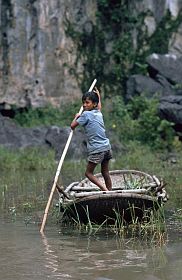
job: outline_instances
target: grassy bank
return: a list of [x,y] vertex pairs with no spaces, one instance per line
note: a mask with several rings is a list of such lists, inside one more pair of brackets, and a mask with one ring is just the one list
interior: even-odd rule
[[[144,171],[163,179],[167,183],[166,187],[170,197],[167,207],[181,209],[182,201],[182,176],[180,171],[182,168],[182,144],[172,128],[173,124],[159,118],[158,113],[158,102],[155,98],[148,100],[141,96],[136,98],[125,104],[121,96],[115,96],[113,99],[103,99],[103,113],[107,130],[111,136],[111,144],[121,143],[123,148],[115,153],[110,165],[110,170],[119,169],[135,169]],[[0,173],[1,177],[0,188],[0,204],[2,209],[12,209],[13,214],[15,210],[18,212],[44,209],[47,198],[50,192],[57,168],[54,152],[50,151],[34,149],[30,149],[15,151],[10,151],[6,149],[0,148]],[[61,109],[47,108],[32,109],[22,112],[17,111],[15,115],[15,119],[21,126],[28,127],[43,125],[49,125],[68,126],[73,118],[75,113],[79,110],[80,104],[78,102]],[[65,186],[74,181],[80,181],[84,176],[85,160],[79,159],[76,161],[66,158],[62,168],[59,180],[59,184]],[[99,172],[98,168],[95,172]]]
[[[35,149],[27,150],[19,152],[12,152],[1,148],[0,151],[0,160],[1,180],[0,187],[1,207],[15,207],[21,210],[24,208],[23,205],[26,204],[25,208],[40,209],[44,205],[51,188],[57,167],[57,162],[55,162],[53,150],[46,154],[39,150]],[[182,168],[182,152],[178,152],[175,156],[166,152],[159,153],[152,150],[147,146],[144,146],[132,141],[126,148],[124,153],[115,155],[110,164],[110,169],[135,169],[144,171],[163,179],[167,184],[166,188],[170,196],[170,199],[166,207],[181,208],[182,202],[182,175],[180,171]],[[66,159],[63,165],[59,180],[59,184],[65,186],[72,182],[81,180],[84,176],[85,160],[74,161]],[[99,167],[95,171],[100,172]],[[30,203],[29,207],[26,203]]]

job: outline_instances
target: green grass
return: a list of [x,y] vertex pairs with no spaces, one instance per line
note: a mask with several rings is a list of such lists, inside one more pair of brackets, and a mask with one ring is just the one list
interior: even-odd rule
[[90,221],[88,208],[85,209],[88,221],[87,225],[80,222],[80,218],[76,209],[76,215],[75,219],[70,217],[66,216],[62,219],[60,224],[61,228],[67,227],[71,227],[81,233],[85,233],[91,236],[102,234],[113,235],[117,236],[120,240],[128,238],[131,242],[131,240],[136,241],[136,237],[142,241],[148,242],[152,244],[157,243],[158,247],[164,244],[166,240],[167,235],[166,234],[165,217],[164,212],[162,207],[157,211],[149,211],[151,212],[146,211],[143,218],[141,222],[136,218],[133,211],[133,206],[130,210],[132,215],[132,224],[125,224],[121,216],[117,211],[113,209],[115,213],[114,225],[109,225],[107,222],[107,216],[105,220],[102,224],[96,224]]
[[71,122],[75,115],[79,110],[81,105],[80,101],[75,101],[75,102],[68,104],[67,104],[61,108],[55,108],[50,105],[45,107],[39,108],[34,108],[36,109],[31,108],[27,110],[21,111],[15,110],[15,115],[14,120],[19,124],[24,127],[30,127],[41,126],[45,125],[45,126],[49,125],[68,126]]
[[20,150],[9,150],[3,147],[0,147],[0,169],[1,171],[5,170],[11,170],[9,171],[16,170],[29,170],[48,169],[55,164],[55,160],[54,159],[55,155],[53,150],[47,150],[39,148],[28,148]]
[[[38,210],[44,210],[56,172],[58,164],[55,160],[53,151],[44,151],[37,149],[31,149],[19,151],[9,151],[3,148],[0,148],[0,174],[1,178],[0,187],[0,206],[7,211],[9,208],[16,209],[16,213]],[[130,142],[125,148],[125,152],[119,154],[115,154],[113,159],[110,163],[110,170],[121,169],[134,169],[143,171],[163,179],[167,183],[166,188],[170,198],[165,207],[172,209],[181,209],[182,201],[182,176],[181,172],[182,168],[182,151],[178,150],[176,154],[176,162],[172,161],[169,153],[164,151],[160,153],[152,150],[147,146],[141,145],[137,142]],[[84,178],[86,163],[85,159],[81,159],[77,161],[73,161],[70,159],[65,159],[59,178],[59,184],[65,187],[70,183],[74,181],[79,181]],[[100,172],[99,165],[95,171],[96,173]]]

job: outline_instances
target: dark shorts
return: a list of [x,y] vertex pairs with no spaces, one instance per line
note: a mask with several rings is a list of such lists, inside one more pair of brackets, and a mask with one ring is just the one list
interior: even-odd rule
[[98,164],[104,162],[102,161],[107,161],[111,159],[112,158],[112,154],[111,150],[107,150],[109,151],[105,151],[98,153],[96,153],[88,155],[87,160],[89,161],[87,162],[92,162]]

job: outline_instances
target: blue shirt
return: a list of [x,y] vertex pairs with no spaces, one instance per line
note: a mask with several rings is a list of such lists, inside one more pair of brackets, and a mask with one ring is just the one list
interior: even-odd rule
[[110,150],[111,148],[109,140],[106,136],[105,132],[105,128],[102,113],[97,109],[93,109],[95,110],[88,111],[84,111],[81,115],[76,121],[82,126],[83,126],[86,134],[87,140],[87,149],[89,154],[92,154]]

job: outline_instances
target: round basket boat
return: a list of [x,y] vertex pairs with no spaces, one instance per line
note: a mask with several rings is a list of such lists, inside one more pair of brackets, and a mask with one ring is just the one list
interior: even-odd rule
[[[108,224],[113,224],[118,220],[123,223],[141,222],[143,218],[150,215],[151,211],[156,210],[162,205],[164,198],[164,189],[161,184],[161,183],[156,177],[140,171],[132,170],[115,170],[110,172],[113,187],[112,191],[108,191],[106,192],[100,191],[98,187],[92,183],[87,178],[79,182],[74,182],[68,186],[60,197],[60,205],[63,212],[63,218],[68,218],[71,222],[71,220],[86,224],[90,222],[97,224],[107,223]],[[102,181],[104,180],[99,172],[96,176]]]

